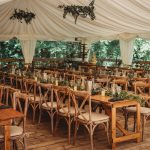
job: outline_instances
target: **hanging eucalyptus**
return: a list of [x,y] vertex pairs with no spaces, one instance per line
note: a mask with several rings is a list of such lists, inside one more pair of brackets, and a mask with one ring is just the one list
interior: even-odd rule
[[18,21],[22,23],[23,18],[26,23],[27,24],[31,23],[32,19],[36,18],[35,17],[35,14],[31,12],[26,11],[19,9],[14,9],[14,13],[13,14],[10,18],[10,20],[13,20],[18,19]]
[[59,5],[58,8],[64,9],[63,18],[66,18],[66,16],[68,13],[72,15],[73,16],[75,20],[75,25],[77,21],[78,16],[79,17],[80,16],[84,18],[86,18],[88,16],[92,19],[90,20],[94,20],[96,17],[94,11],[94,4],[95,0],[91,0],[93,1],[87,6],[71,5]]

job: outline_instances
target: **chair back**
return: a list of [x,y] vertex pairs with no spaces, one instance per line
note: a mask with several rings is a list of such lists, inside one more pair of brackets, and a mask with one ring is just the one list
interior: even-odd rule
[[25,127],[26,119],[28,107],[28,103],[29,97],[27,94],[18,92],[15,92],[14,95],[14,99],[13,108],[18,111],[24,114],[24,117],[23,118],[15,119],[15,124],[19,126],[23,121],[23,125],[25,129]]
[[146,94],[150,95],[150,83],[147,83],[142,81],[138,81],[134,83],[134,88],[135,94]]
[[127,78],[121,77],[122,78],[117,78],[113,80],[113,83],[119,85],[125,89],[123,90],[126,90],[127,92],[128,88],[128,82]]
[[21,92],[22,92],[24,88],[23,85],[23,77],[21,76],[16,76],[16,80],[15,78],[16,82],[16,88],[21,90]]
[[3,103],[7,105],[13,106],[14,98],[13,96],[15,92],[19,92],[20,90],[13,88],[12,88],[9,86],[4,86],[4,94]]
[[8,77],[9,81],[9,85],[12,87],[15,87],[15,78],[16,78],[14,74],[9,74]]
[[[47,108],[48,108],[50,109],[48,110],[53,109],[53,93],[52,84],[50,84],[38,83],[37,86],[39,91],[40,99],[40,107],[44,102],[46,104]],[[48,104],[48,102],[51,102],[52,106],[51,104],[51,108]]]
[[[71,102],[70,104],[70,99],[68,99],[69,93],[69,87],[65,86],[53,86],[53,97],[55,101],[56,99],[57,105],[57,111],[60,111],[58,110],[63,109],[63,112],[67,114],[68,113],[69,115],[70,111],[70,106]],[[66,111],[64,108],[65,104],[67,106],[69,111]]]
[[[90,95],[89,92],[86,91],[74,91],[74,90],[70,90],[70,99],[72,99],[75,105],[76,117],[80,115],[83,117],[86,122],[91,121],[92,118],[91,118],[91,111],[93,111],[91,110],[91,97]],[[88,111],[89,114],[89,120],[87,120],[87,118],[84,117],[83,113],[85,113],[85,111]],[[85,110],[85,106],[86,108],[89,108]],[[88,107],[86,107],[87,105]],[[85,110],[85,111],[82,110]]]
[[1,70],[0,73],[0,82],[1,84],[5,84],[5,72],[4,74]]
[[3,101],[4,93],[4,85],[0,85],[0,103],[4,102]]
[[34,102],[36,100],[37,88],[36,90],[37,86],[37,82],[35,80],[31,79],[23,79],[23,83],[25,88],[25,93],[32,96],[34,98]]

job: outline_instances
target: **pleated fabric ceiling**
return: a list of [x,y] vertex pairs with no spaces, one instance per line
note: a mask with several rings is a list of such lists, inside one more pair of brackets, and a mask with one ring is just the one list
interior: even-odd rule
[[[150,37],[150,0],[95,0],[95,10],[96,20],[92,21],[88,18],[83,18],[79,17],[76,24],[74,23],[74,19],[71,15],[67,15],[66,19],[63,19],[62,14],[63,16],[63,10],[58,8],[58,5],[62,4],[69,5],[88,5],[92,0],[2,0],[0,3],[0,40],[4,40],[9,39],[13,37],[16,37],[23,40],[31,39],[42,40],[54,40],[67,39],[77,37],[81,37],[85,38],[89,40],[102,39],[131,39],[137,36],[148,38]],[[32,20],[31,24],[26,24],[25,22],[21,23],[16,20],[11,20],[9,19],[13,12],[15,8],[34,12],[36,14],[36,18]]]

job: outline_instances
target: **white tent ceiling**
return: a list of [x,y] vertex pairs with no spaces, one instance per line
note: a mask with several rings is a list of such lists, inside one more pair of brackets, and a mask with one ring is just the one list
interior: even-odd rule
[[[79,17],[76,25],[74,22],[74,18],[68,14],[65,20],[62,16],[63,14],[63,10],[58,8],[58,5],[61,4],[72,5],[70,4],[88,5],[92,0],[0,0],[0,40],[9,39],[13,37],[17,37],[23,40],[36,39],[51,40],[67,39],[77,37],[83,37],[89,40],[102,39],[102,38],[106,39],[118,39],[120,38],[125,39],[129,39],[138,36],[149,38],[150,36],[150,0],[95,0],[95,10],[96,20],[92,21],[88,18],[83,18]],[[36,14],[36,18],[32,20],[31,24],[26,24],[25,22],[21,23],[16,20],[15,21],[9,19],[13,12],[15,8],[24,10],[28,9]]]

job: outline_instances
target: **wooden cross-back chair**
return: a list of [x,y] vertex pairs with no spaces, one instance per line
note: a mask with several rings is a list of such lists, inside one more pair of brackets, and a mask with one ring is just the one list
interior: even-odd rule
[[[146,96],[150,96],[150,83],[139,81],[138,81],[134,83],[134,90],[135,94],[139,94],[144,96],[145,95]],[[150,97],[149,97],[149,98],[150,98]]]
[[122,87],[122,89],[126,90],[127,92],[128,88],[128,82],[127,78],[123,77],[119,78],[115,78],[113,81],[113,83],[118,85]]
[[[142,98],[145,102],[145,105],[148,105],[146,106],[150,107],[150,102],[149,104],[150,98],[150,83],[146,83],[142,81],[138,81],[134,83],[134,87],[135,93],[136,94]],[[150,108],[145,107],[145,106],[143,108],[143,106],[140,108],[141,112],[140,110],[141,116],[141,121],[142,129],[141,127],[142,137],[142,142],[144,139],[144,130],[146,123],[147,120],[150,115]],[[127,122],[128,122],[129,115],[132,115],[133,113],[134,117],[134,131],[135,129],[135,125],[136,121],[135,118],[136,112],[136,108],[134,107],[128,107],[126,110],[126,128],[128,128]]]
[[15,92],[20,92],[20,90],[18,89],[12,88],[9,86],[4,86],[4,99],[6,101],[2,103],[6,103],[4,104],[8,105],[12,106],[13,105],[14,97],[13,96]]
[[19,89],[21,92],[24,92],[23,79],[23,77],[21,76],[17,76],[15,77],[16,85],[15,83],[15,88]]
[[108,75],[103,75],[105,76],[100,76],[100,77],[96,79],[96,81],[102,88],[107,87],[108,89],[111,79],[111,77],[110,79]]
[[37,85],[39,90],[40,98],[40,109],[39,120],[39,124],[41,120],[41,116],[44,109],[48,114],[50,118],[51,124],[51,129],[52,135],[54,130],[53,131],[54,122],[53,124],[54,120],[54,115],[56,114],[57,104],[55,100],[54,102],[53,95],[53,88],[52,84],[48,84],[38,83],[38,85]]
[[68,126],[68,142],[70,145],[71,139],[70,141],[71,135],[71,125],[73,121],[75,113],[75,110],[74,105],[70,99],[69,96],[69,89],[70,91],[69,87],[65,86],[53,86],[54,96],[55,100],[56,98],[57,104],[57,119],[56,121],[55,132],[56,130],[60,120],[60,118],[64,118]]
[[[25,131],[26,119],[28,104],[28,95],[23,93],[17,92],[16,91],[13,95],[14,99],[13,104],[13,108],[18,111],[24,114],[23,118],[17,118],[12,121],[12,124],[10,128],[10,140],[14,141],[13,142],[14,149],[17,149],[16,141],[20,141],[18,142],[21,143],[24,150],[27,150],[26,143],[26,133]],[[0,141],[3,142],[4,142],[4,134],[2,128],[0,130]]]
[[5,84],[5,72],[4,74],[1,70],[0,73],[0,82],[1,84]]
[[29,95],[29,104],[31,107],[33,111],[33,123],[35,123],[36,112],[39,107],[40,103],[40,98],[39,94],[37,90],[37,82],[35,80],[31,79],[24,79],[23,82],[25,89],[25,93]]
[[0,85],[0,103],[3,103],[4,91],[4,85]]
[[11,87],[15,87],[16,86],[15,81],[16,76],[13,74],[9,74],[8,76],[9,84]]
[[[107,133],[108,143],[109,141],[109,116],[107,116],[107,115],[95,112],[92,112],[91,103],[91,97],[89,93],[85,91],[75,91],[71,90],[70,92],[70,96],[73,100],[75,104],[75,125],[74,142],[75,145],[76,139],[77,131],[79,127],[80,124],[84,125],[89,133],[90,135],[91,150],[93,150],[93,137],[94,131],[97,126],[101,124],[103,124]],[[79,104],[79,99],[81,102],[80,106]],[[87,105],[88,107],[85,106]]]

